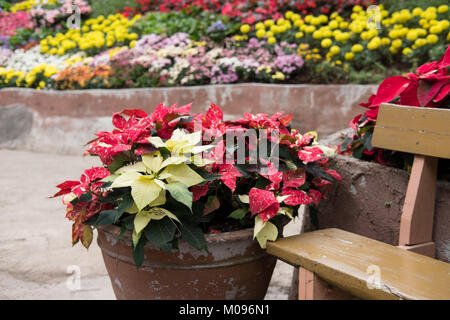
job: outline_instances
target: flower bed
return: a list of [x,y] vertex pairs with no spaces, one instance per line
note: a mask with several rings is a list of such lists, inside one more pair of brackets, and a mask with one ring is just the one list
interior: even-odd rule
[[[24,4],[17,7],[26,9],[33,17],[34,29],[18,29],[17,34],[2,42],[12,50],[25,45],[25,50],[34,45],[34,40],[39,40],[38,50],[48,59],[48,66],[54,56],[65,57],[65,65],[56,67],[58,72],[49,77],[27,77],[28,73],[16,65],[14,70],[5,62],[0,70],[0,87],[22,86],[40,89],[47,88],[71,89],[86,88],[123,88],[248,82],[305,83],[357,83],[378,82],[387,75],[400,74],[426,61],[435,59],[444,53],[450,39],[449,9],[447,5],[411,8],[394,11],[379,4],[378,10],[367,11],[360,5],[348,6],[352,10],[309,14],[298,7],[292,8],[282,2],[273,2],[277,13],[272,20],[266,17],[274,12],[264,7],[252,7],[257,14],[251,14],[251,21],[245,21],[231,13],[235,9],[201,10],[206,2],[193,2],[201,7],[178,12],[150,12],[143,16],[138,15],[127,18],[120,14],[96,17],[83,21],[79,29],[68,29],[63,22],[67,17],[66,3],[58,7],[36,9]],[[44,16],[55,10],[60,12],[54,20]],[[85,14],[91,9],[83,2],[79,2]],[[236,9],[245,2],[239,1],[231,6]],[[178,9],[181,2],[169,2]],[[160,3],[157,11],[166,6]],[[371,23],[375,18],[379,25]],[[257,3],[246,2],[250,6]],[[150,5],[145,11],[154,8]],[[7,61],[8,57],[0,60]]]

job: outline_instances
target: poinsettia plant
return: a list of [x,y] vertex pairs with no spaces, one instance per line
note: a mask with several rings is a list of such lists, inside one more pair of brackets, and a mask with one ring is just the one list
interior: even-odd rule
[[[344,139],[339,147],[341,154],[350,155],[354,157],[387,165],[406,168],[410,168],[412,161],[412,155],[404,153],[381,149],[372,147],[371,143],[373,131],[375,126],[379,108],[382,103],[390,103],[402,105],[429,108],[450,108],[450,76],[448,69],[450,66],[450,45],[440,60],[427,63],[416,69],[415,73],[409,73],[403,76],[393,76],[384,80],[379,86],[376,94],[372,95],[367,103],[361,103],[361,106],[369,109],[362,114],[357,115],[349,124],[353,129],[353,133]],[[449,168],[442,174],[448,174]]]
[[128,230],[132,232],[133,254],[137,267],[144,261],[144,245],[149,241],[168,253],[175,249],[180,238],[199,250],[208,250],[204,234],[232,231],[253,226],[256,239],[264,249],[268,240],[275,240],[282,225],[297,216],[299,205],[317,205],[329,185],[341,179],[338,173],[329,168],[329,156],[335,150],[316,144],[317,134],[313,132],[302,134],[290,128],[291,114],[277,113],[273,115],[245,113],[245,118],[233,121],[224,121],[222,109],[212,103],[205,114],[190,114],[190,105],[166,107],[162,103],[149,115],[143,110],[129,109],[113,114],[112,122],[115,128],[112,132],[97,132],[95,139],[89,142],[85,153],[99,157],[104,166],[87,169],[78,181],[66,181],[56,186],[61,190],[53,196],[63,196],[63,202],[67,207],[66,217],[73,222],[72,235],[73,244],[80,242],[88,249],[93,237],[93,230],[98,226],[112,224],[121,227],[121,235]]

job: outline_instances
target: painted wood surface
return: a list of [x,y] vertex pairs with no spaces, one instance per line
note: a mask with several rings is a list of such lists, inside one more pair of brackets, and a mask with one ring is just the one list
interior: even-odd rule
[[358,297],[366,299],[450,299],[450,264],[387,244],[338,229],[325,229],[280,239],[275,242],[269,242],[267,246],[267,252],[295,266],[300,266],[314,273],[324,280],[345,290]]
[[450,158],[450,110],[444,109],[410,107],[391,104],[381,104],[379,111],[376,125],[373,135],[372,144],[374,147],[442,158]]

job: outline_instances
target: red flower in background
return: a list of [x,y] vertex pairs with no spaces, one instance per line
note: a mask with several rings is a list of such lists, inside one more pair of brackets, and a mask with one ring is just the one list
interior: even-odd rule
[[361,103],[361,106],[369,109],[362,114],[356,116],[350,123],[354,131],[351,141],[344,141],[340,146],[341,153],[347,154],[358,149],[365,149],[358,154],[369,156],[376,162],[384,164],[389,164],[384,158],[385,153],[376,149],[369,149],[365,146],[370,146],[371,137],[365,140],[364,136],[369,133],[371,135],[377,118],[379,106],[383,103],[391,103],[410,106],[441,108],[439,107],[449,108],[448,98],[450,91],[450,76],[447,69],[450,65],[450,45],[440,60],[424,64],[416,69],[415,73],[409,73],[403,76],[393,76],[384,80],[379,86],[376,94],[371,96],[367,103]]

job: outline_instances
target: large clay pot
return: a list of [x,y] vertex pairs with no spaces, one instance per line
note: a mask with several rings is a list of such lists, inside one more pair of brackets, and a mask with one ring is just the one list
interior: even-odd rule
[[253,240],[253,229],[248,229],[218,234],[208,234],[206,238],[209,252],[199,251],[182,241],[179,242],[179,249],[171,254],[160,250],[149,242],[145,247],[145,261],[138,270],[132,258],[131,233],[126,233],[117,241],[121,228],[110,225],[98,227],[98,243],[101,249],[106,267],[117,299],[170,299],[174,300],[183,299],[263,299],[265,295],[277,260],[260,248],[257,242]]

